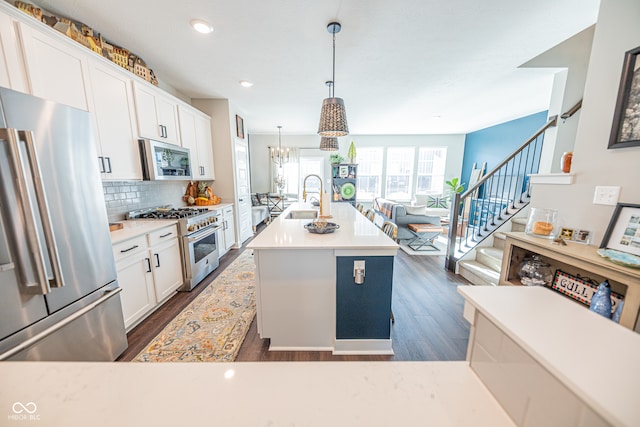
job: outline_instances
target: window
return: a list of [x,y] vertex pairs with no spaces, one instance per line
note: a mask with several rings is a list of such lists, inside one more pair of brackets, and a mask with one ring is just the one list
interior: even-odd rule
[[[324,165],[325,159],[320,156],[301,156],[299,166],[299,175],[300,183],[298,196],[300,200],[302,200],[303,186],[303,182],[304,178],[311,174],[319,175],[324,183]],[[320,186],[321,182],[316,178],[311,177],[307,181],[307,187],[308,201],[310,197],[314,197],[319,200],[320,196]],[[330,194],[329,189],[325,189]]]
[[447,148],[440,148],[420,147],[418,154],[416,190],[415,194],[423,194],[427,195],[438,194],[442,194],[444,186],[444,177],[446,162]]
[[414,147],[389,147],[387,150],[386,185],[385,197],[392,200],[409,200],[413,197],[412,188],[412,183],[415,149]]
[[376,197],[381,195],[381,188],[383,164],[383,147],[363,147],[357,149],[357,160],[358,164],[357,175],[357,200],[364,201],[372,200]]

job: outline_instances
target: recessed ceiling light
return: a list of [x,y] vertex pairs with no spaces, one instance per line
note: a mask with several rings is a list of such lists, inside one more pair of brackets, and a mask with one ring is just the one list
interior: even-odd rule
[[197,31],[204,34],[208,34],[214,31],[214,28],[207,22],[203,20],[197,19],[195,19],[190,21],[190,25]]
[[240,85],[244,87],[248,88],[253,86],[253,83],[249,81],[245,80],[241,80],[240,82],[239,80]]

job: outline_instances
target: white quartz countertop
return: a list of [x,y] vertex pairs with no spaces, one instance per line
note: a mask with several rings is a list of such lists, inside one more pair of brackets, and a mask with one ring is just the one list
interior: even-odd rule
[[292,203],[285,211],[273,220],[271,224],[250,242],[247,247],[253,249],[359,249],[382,250],[394,255],[397,251],[398,245],[351,205],[346,203],[332,203],[330,209],[331,218],[326,220],[337,224],[341,227],[333,233],[325,234],[316,234],[310,233],[304,229],[304,225],[313,221],[309,219],[287,219],[288,212],[299,210],[306,210],[315,209],[308,203]]
[[[487,426],[498,427],[515,425],[465,362],[278,362],[242,363],[91,363],[47,362],[2,362],[0,366],[0,416],[11,425],[20,423],[6,418],[14,416],[36,417],[31,424],[39,426],[150,426],[161,427],[217,425],[222,426],[436,426],[440,427]],[[23,410],[21,405],[36,411],[31,414]],[[12,408],[22,412],[17,415]]]
[[151,220],[127,220],[119,222],[123,224],[124,228],[110,232],[112,244],[120,243],[121,242],[162,228],[177,223],[177,220],[171,219],[155,219]]
[[640,426],[640,406],[638,402],[640,391],[640,335],[601,316],[547,288],[519,286],[484,287],[462,286],[457,288],[466,300],[493,322],[587,404],[615,425]]

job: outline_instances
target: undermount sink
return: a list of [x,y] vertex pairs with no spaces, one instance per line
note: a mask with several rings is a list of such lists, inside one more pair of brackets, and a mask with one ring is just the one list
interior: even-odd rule
[[286,219],[314,219],[318,217],[318,211],[316,210],[292,210],[287,214]]

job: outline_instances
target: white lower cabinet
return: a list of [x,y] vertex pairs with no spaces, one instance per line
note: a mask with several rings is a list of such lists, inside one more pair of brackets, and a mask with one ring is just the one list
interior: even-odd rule
[[223,208],[223,228],[224,240],[221,244],[224,249],[223,253],[225,253],[236,244],[235,235],[235,231],[234,212],[233,205]]
[[121,298],[125,327],[129,331],[176,292],[183,282],[182,267],[176,224],[113,245],[118,281],[122,289]]

